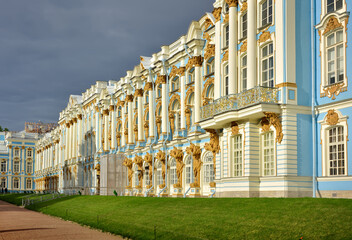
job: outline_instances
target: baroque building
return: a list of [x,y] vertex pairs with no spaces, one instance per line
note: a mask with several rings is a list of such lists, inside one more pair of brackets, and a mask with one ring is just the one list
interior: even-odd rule
[[71,95],[67,107],[60,113],[59,126],[39,140],[36,146],[36,189],[109,195],[115,190],[120,194],[143,196],[180,196],[255,197],[304,197],[308,196],[333,197],[352,197],[352,157],[348,150],[348,126],[351,122],[352,104],[351,91],[348,87],[348,78],[352,77],[348,64],[351,60],[352,54],[346,44],[351,34],[348,19],[352,4],[344,0],[249,0],[245,1],[229,0],[216,0],[211,13],[207,13],[200,19],[191,23],[186,34],[149,57],[141,57],[139,63],[118,81],[99,81],[80,95]]

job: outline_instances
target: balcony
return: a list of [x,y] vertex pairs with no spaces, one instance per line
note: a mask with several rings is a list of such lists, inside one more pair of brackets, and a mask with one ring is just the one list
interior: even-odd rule
[[257,104],[266,103],[277,104],[278,102],[277,88],[265,87],[258,86],[251,89],[244,91],[240,93],[228,95],[218,99],[211,103],[202,107],[201,108],[201,117],[200,121],[205,121],[212,118],[217,115],[231,111],[234,111],[249,107]]

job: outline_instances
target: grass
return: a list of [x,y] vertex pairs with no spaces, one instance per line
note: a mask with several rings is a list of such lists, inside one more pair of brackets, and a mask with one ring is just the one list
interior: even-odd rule
[[290,199],[248,198],[244,199],[237,198],[193,199],[153,198],[101,196],[73,196],[31,205],[27,208],[76,222],[126,237],[134,239],[301,239],[352,239],[352,200],[344,199],[314,199],[310,198]]
[[22,199],[25,195],[26,196],[30,194],[20,193],[16,194],[12,193],[10,194],[0,194],[0,200],[1,200],[14,204],[18,206],[22,205]]

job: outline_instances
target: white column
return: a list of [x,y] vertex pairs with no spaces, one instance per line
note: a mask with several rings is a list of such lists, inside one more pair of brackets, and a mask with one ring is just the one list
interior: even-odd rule
[[203,61],[201,56],[197,56],[197,62],[195,66],[195,104],[194,108],[195,112],[195,117],[194,121],[196,124],[199,123],[200,119],[201,98],[201,86],[202,82],[201,77],[201,69],[202,63]]
[[229,94],[232,94],[237,93],[237,88],[238,84],[237,77],[237,43],[238,39],[237,26],[237,2],[235,3],[229,4],[230,8],[229,9],[229,60],[228,58],[229,64]]
[[69,139],[68,141],[69,137],[68,135],[69,129],[69,123],[66,123],[66,126],[64,130],[65,130],[65,160],[68,160],[68,151],[69,147],[68,145]]
[[[153,86],[151,86],[151,90],[149,90],[149,137],[151,138],[156,136],[154,136],[155,126],[155,119],[154,121],[155,116],[154,101]],[[148,82],[151,83],[152,83],[152,81],[151,76],[148,76]]]
[[[181,103],[180,101],[181,107],[181,129],[184,130],[186,129],[185,114],[185,99],[186,95],[185,84],[185,73],[184,71],[180,78],[181,88]],[[182,61],[184,61],[183,59]]]
[[82,151],[80,150],[83,148],[79,146],[82,146],[83,142],[82,143],[83,127],[82,115],[80,113],[78,116],[78,132],[77,149],[77,153],[78,157],[81,157],[82,155]]
[[109,120],[109,113],[108,109],[106,109],[103,111],[104,125],[104,151],[108,151],[108,136]]
[[248,5],[248,19],[247,24],[248,24],[247,51],[247,64],[248,82],[247,89],[250,89],[256,86],[256,77],[257,73],[256,62],[256,15],[256,9],[257,1],[255,0],[250,0],[252,1],[247,1]]
[[[143,96],[138,96],[138,141],[142,142],[143,140],[144,142],[144,138],[143,123]],[[141,89],[141,90],[143,94],[143,89]]]
[[[168,118],[167,107],[168,109],[167,102],[167,98],[168,98],[167,94],[167,90],[166,79],[162,84],[162,134],[166,134],[167,132],[167,126]],[[164,76],[165,78],[167,77],[165,76]]]
[[77,118],[74,118],[73,121],[73,137],[72,152],[72,158],[76,158],[77,156]]
[[214,9],[213,13],[215,18],[216,18],[215,29],[215,51],[214,76],[214,100],[215,100],[221,97],[221,26],[220,17],[216,17],[216,12],[217,11],[219,11],[218,9],[220,9],[221,12],[221,8],[218,8],[216,9]]
[[95,122],[95,141],[96,151],[98,151],[100,147],[99,140],[99,134],[102,134],[99,131],[99,109],[96,105],[95,110],[96,110],[95,115],[96,115],[95,120],[96,124]]
[[127,139],[125,139],[125,133],[124,135],[125,127],[125,115],[126,109],[125,111],[127,103],[125,103],[122,107],[122,121],[121,136],[121,146],[125,146],[127,141]]
[[133,144],[133,115],[132,108],[133,104],[132,101],[128,101],[128,140],[127,144]]
[[115,107],[116,106],[110,105],[110,115],[112,119],[111,120],[111,144],[110,148],[114,150],[116,145],[116,111]]

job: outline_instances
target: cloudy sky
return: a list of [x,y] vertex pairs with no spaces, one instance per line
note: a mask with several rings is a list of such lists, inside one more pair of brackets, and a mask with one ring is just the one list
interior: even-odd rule
[[29,121],[57,122],[61,110],[65,108],[70,94],[80,94],[88,88],[98,80],[120,79],[139,62],[139,55],[149,56],[153,53],[160,51],[160,46],[170,44],[186,33],[192,20],[199,20],[205,12],[211,12],[213,0],[72,0],[0,0],[0,125],[14,131],[24,130],[24,122]]

